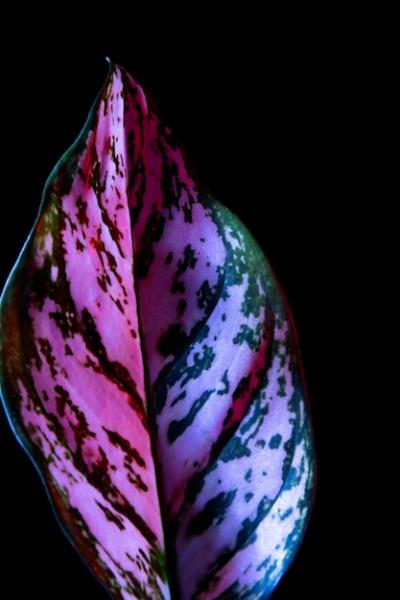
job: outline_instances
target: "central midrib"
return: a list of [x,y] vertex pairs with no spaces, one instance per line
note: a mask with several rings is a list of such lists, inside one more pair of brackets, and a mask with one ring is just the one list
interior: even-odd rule
[[164,549],[165,551],[164,562],[161,566],[165,569],[165,573],[170,593],[171,600],[182,600],[176,566],[176,555],[173,531],[171,531],[172,523],[168,529],[168,521],[167,508],[164,503],[163,484],[163,478],[157,452],[158,445],[156,421],[156,413],[153,398],[153,387],[150,382],[147,355],[144,342],[144,329],[142,325],[141,308],[140,304],[141,302],[136,272],[136,251],[133,233],[131,233],[132,245],[133,273],[134,295],[135,293],[140,348],[143,366],[145,401],[145,407],[148,421],[151,449],[155,473],[157,490],[157,495],[160,509],[161,521],[164,538]]

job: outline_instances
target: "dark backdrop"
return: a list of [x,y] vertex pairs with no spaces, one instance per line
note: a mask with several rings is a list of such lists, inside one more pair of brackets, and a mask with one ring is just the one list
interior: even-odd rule
[[[3,145],[7,153],[2,160],[1,263],[2,283],[10,270],[36,216],[43,185],[53,165],[76,137],[107,72],[106,55],[129,70],[151,93],[164,117],[180,138],[199,174],[213,193],[245,222],[266,252],[286,292],[297,323],[314,421],[318,463],[318,489],[310,525],[297,557],[274,595],[274,600],[323,598],[343,590],[343,578],[348,576],[343,560],[351,540],[342,525],[346,487],[341,474],[346,451],[346,433],[341,427],[348,400],[340,375],[346,344],[342,316],[348,300],[345,266],[354,266],[345,246],[354,198],[354,170],[359,111],[355,93],[360,53],[343,50],[343,39],[332,34],[326,40],[324,27],[314,36],[281,34],[272,39],[248,28],[245,35],[232,33],[227,41],[205,27],[195,39],[190,30],[180,29],[178,37],[170,38],[168,31],[157,46],[157,34],[144,26],[141,37],[135,25],[130,36],[117,43],[101,41],[84,50],[80,34],[72,31],[70,41],[59,43],[55,32],[40,52],[34,43],[26,45],[22,58],[16,53],[3,63]],[[2,576],[16,589],[18,598],[107,598],[59,530],[36,472],[14,439],[1,410],[0,419]]]

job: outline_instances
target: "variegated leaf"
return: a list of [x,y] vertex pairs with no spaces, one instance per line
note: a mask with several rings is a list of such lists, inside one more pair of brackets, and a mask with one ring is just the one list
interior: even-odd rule
[[7,283],[1,300],[1,377],[3,401],[13,429],[40,472],[67,535],[113,598],[222,600],[268,598],[293,557],[307,522],[313,490],[313,451],[303,377],[294,326],[289,311],[269,265],[259,247],[241,222],[213,197],[202,193],[188,172],[182,150],[148,104],[143,90],[122,68],[112,65],[102,90],[77,141],[57,164],[46,185],[37,221]]

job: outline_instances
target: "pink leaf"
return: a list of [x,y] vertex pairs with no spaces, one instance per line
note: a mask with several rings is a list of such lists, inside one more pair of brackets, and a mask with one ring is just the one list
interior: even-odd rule
[[232,213],[210,196],[201,194],[187,169],[181,149],[147,102],[143,90],[122,68],[113,66],[78,139],[57,165],[46,184],[39,216],[4,290],[1,305],[1,376],[3,401],[15,433],[36,464],[70,540],[114,598],[176,598],[201,600],[269,597],[298,548],[308,517],[313,491],[313,451],[303,377],[296,336],[290,313],[265,257],[251,235]]

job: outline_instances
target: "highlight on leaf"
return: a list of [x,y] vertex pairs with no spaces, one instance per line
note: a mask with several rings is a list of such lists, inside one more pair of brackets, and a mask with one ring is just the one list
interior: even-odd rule
[[208,600],[268,598],[292,560],[304,533],[313,499],[314,455],[301,361],[291,314],[264,254],[243,224],[211,195],[200,192],[200,186],[188,170],[182,150],[147,101],[144,91],[124,69],[113,64],[80,136],[56,166],[46,184],[38,216],[28,240],[6,284],[1,300],[0,368],[2,400],[14,433],[37,467],[63,527],[71,542],[113,598]]

